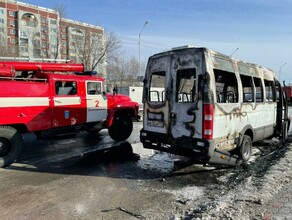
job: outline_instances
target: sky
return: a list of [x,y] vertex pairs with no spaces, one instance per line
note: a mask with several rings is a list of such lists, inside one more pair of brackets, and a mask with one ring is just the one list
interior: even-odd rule
[[[271,69],[279,75],[281,81],[285,80],[286,84],[292,83],[292,0],[286,0],[122,0],[73,0],[69,1],[61,0],[23,0],[22,2],[49,8],[62,4],[65,8],[65,17],[71,19],[103,27],[106,32],[114,32],[121,40],[126,56],[138,58],[140,54],[141,62],[146,62],[149,56],[178,46],[189,45],[208,48],[248,62],[255,63]],[[139,32],[140,34],[140,53],[139,52]]]

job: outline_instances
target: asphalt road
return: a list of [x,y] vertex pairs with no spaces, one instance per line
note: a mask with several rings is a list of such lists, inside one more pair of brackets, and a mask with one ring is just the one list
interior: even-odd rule
[[[169,154],[143,149],[139,141],[139,132],[142,126],[142,122],[135,122],[133,133],[127,142],[118,143],[111,140],[106,131],[102,131],[97,135],[89,135],[84,132],[79,134],[74,138],[64,138],[44,140],[37,140],[35,136],[31,134],[24,136],[25,146],[19,161],[4,169],[0,169],[0,219],[113,219],[136,219],[141,217],[149,219],[165,219],[183,211],[185,199],[190,198],[199,198],[203,194],[199,183],[204,180],[197,181],[194,175],[181,177],[179,173],[175,176],[173,172],[187,161],[183,158],[173,158]],[[189,184],[193,185],[191,191]],[[195,169],[206,169],[201,167]]]
[[[142,148],[139,138],[139,132],[142,127],[142,122],[135,122],[133,133],[127,141],[118,143],[110,139],[106,130],[102,131],[96,135],[90,135],[84,132],[73,138],[60,138],[41,140],[37,140],[33,134],[24,135],[25,145],[22,155],[18,161],[5,169],[0,169],[0,219],[9,220],[21,219],[25,220],[44,219],[133,219],[182,219],[187,215],[197,216],[193,213],[200,213],[212,207],[205,202],[221,196],[222,190],[226,184],[222,179],[228,179],[232,173],[237,172],[235,168],[219,169],[192,164],[185,158]],[[241,173],[237,176],[231,179],[239,179]]]

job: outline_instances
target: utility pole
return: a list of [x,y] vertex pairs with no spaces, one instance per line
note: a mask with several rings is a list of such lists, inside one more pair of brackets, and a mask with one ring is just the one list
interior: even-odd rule
[[148,23],[148,21],[145,21],[145,22],[140,32],[139,33],[139,43],[138,41],[139,47],[139,75],[141,71],[141,34],[144,29]]

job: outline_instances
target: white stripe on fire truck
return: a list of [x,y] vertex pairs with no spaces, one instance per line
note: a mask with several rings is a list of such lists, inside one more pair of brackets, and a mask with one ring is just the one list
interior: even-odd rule
[[0,107],[22,107],[41,106],[49,106],[49,98],[47,97],[8,97],[10,98],[4,97],[6,98],[0,97]]
[[54,97],[54,106],[59,106],[74,105],[79,105],[81,104],[81,100],[80,97]]

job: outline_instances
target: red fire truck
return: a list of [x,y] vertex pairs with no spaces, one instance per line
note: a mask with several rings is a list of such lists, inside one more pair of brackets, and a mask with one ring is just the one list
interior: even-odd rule
[[108,129],[110,137],[117,141],[122,141],[127,139],[131,134],[133,128],[132,119],[137,118],[138,110],[138,104],[125,95],[107,94],[104,89],[104,79],[93,75],[93,72],[85,72],[83,64],[61,63],[35,62],[7,61],[0,61],[0,167],[8,166],[16,160],[20,153],[23,145],[22,133],[33,132],[39,137],[69,134],[75,134],[80,131],[97,132],[104,128]]

